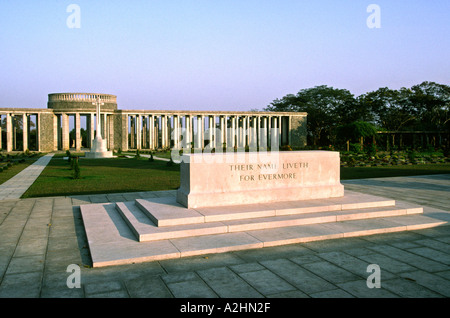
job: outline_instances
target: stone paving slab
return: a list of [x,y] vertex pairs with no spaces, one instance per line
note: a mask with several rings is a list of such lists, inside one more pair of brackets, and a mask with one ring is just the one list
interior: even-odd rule
[[[66,198],[37,198],[22,200],[5,200],[0,202],[0,297],[19,298],[30,297],[34,298],[147,297],[156,298],[215,297],[267,297],[265,303],[277,298],[297,298],[293,304],[299,305],[299,298],[327,297],[386,298],[438,298],[450,296],[450,267],[449,262],[450,226],[444,226],[399,233],[388,233],[369,236],[310,242],[266,248],[190,257],[100,268],[93,268],[79,208],[80,202],[86,202],[95,197],[74,196]],[[424,206],[424,213],[443,213],[449,210],[450,175],[407,177],[343,181],[345,187],[360,192],[388,197]],[[379,264],[381,272],[381,288],[367,288],[368,264]],[[67,281],[70,274],[66,268],[72,263],[80,266],[81,288],[68,288]],[[170,196],[173,192],[165,191],[154,193],[134,193],[142,198]],[[47,241],[47,250],[33,247],[33,235]],[[169,309],[180,310],[176,305]]]

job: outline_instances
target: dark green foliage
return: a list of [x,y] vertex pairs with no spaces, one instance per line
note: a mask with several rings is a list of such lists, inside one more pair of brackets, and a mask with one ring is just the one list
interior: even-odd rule
[[345,124],[341,126],[337,127],[337,133],[338,137],[344,140],[349,140],[355,142],[359,142],[361,137],[363,138],[372,137],[376,135],[377,131],[376,127],[372,124],[367,122],[361,121],[356,121],[349,124]]
[[[348,90],[329,87],[324,85],[301,90],[296,94],[289,94],[279,99],[274,100],[265,110],[270,111],[280,111],[307,112],[308,145],[317,146],[327,146],[338,142],[338,127],[349,125],[355,122],[367,122],[385,131],[450,131],[450,86],[431,82],[424,82],[409,88],[403,88],[396,90],[390,89],[386,87],[354,97]],[[371,134],[371,130],[366,131],[360,126],[361,138]]]
[[170,159],[167,163],[168,166],[172,166],[176,164],[175,163],[172,158],[171,156]]
[[73,162],[74,162],[73,169],[74,170],[73,175],[73,179],[80,179],[81,177],[81,171],[79,163],[79,161],[78,157],[74,157]]

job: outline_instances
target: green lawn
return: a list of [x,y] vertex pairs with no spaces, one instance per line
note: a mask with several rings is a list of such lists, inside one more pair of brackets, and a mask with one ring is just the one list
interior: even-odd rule
[[[151,162],[146,158],[137,159],[133,158],[127,159],[91,159],[79,158],[81,170],[81,179],[73,179],[73,173],[68,162],[59,156],[51,160],[40,176],[24,195],[23,197],[61,196],[70,195],[129,192],[168,190],[178,189],[180,182],[179,165],[168,166],[166,161],[155,160]],[[341,167],[341,180],[351,179],[385,177],[437,174],[450,174],[450,164],[407,165],[370,167]]]
[[[39,159],[39,157],[36,157],[32,158],[28,158],[23,162],[15,164],[8,168],[0,172],[0,184],[4,183],[5,182],[14,176],[19,173],[24,169]],[[6,162],[0,162],[0,167],[5,168],[6,164]]]
[[167,162],[155,160],[151,163],[146,157],[140,160],[132,159],[90,159],[80,158],[79,160],[81,171],[81,179],[73,179],[73,170],[71,170],[68,161],[60,158],[56,158],[51,160],[39,177],[23,196],[26,198],[33,197],[107,193],[151,191],[174,189],[179,187],[179,165],[168,166]]
[[435,174],[450,174],[450,166],[449,162],[444,164],[434,164],[412,165],[398,165],[388,166],[366,167],[341,167],[341,180],[368,178],[390,177],[401,176],[428,175]]

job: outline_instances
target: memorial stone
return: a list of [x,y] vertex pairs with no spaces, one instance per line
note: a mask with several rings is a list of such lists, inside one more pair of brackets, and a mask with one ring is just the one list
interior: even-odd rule
[[250,152],[215,154],[191,154],[183,155],[181,159],[181,183],[177,193],[177,202],[188,208],[194,208],[218,206],[227,206],[247,204],[267,203],[281,201],[294,201],[340,197],[344,195],[344,188],[340,182],[340,174],[339,153],[330,151],[288,151],[284,152]]

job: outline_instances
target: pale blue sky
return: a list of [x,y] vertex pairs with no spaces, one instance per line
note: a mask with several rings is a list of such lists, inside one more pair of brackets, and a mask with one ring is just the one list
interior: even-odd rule
[[[184,0],[148,1],[58,0],[0,0],[0,107],[31,107],[46,108],[47,94],[59,92],[94,92],[116,94],[121,109],[239,110],[262,109],[275,99],[305,88],[323,85],[350,90],[355,96],[387,86],[394,89],[409,87],[427,80],[450,85],[450,0],[367,0],[302,1],[298,0]],[[366,22],[370,14],[365,10],[372,2],[381,8],[381,29],[369,29]],[[70,29],[65,22],[71,13],[65,11],[70,4],[77,4],[81,10],[81,28]]]

